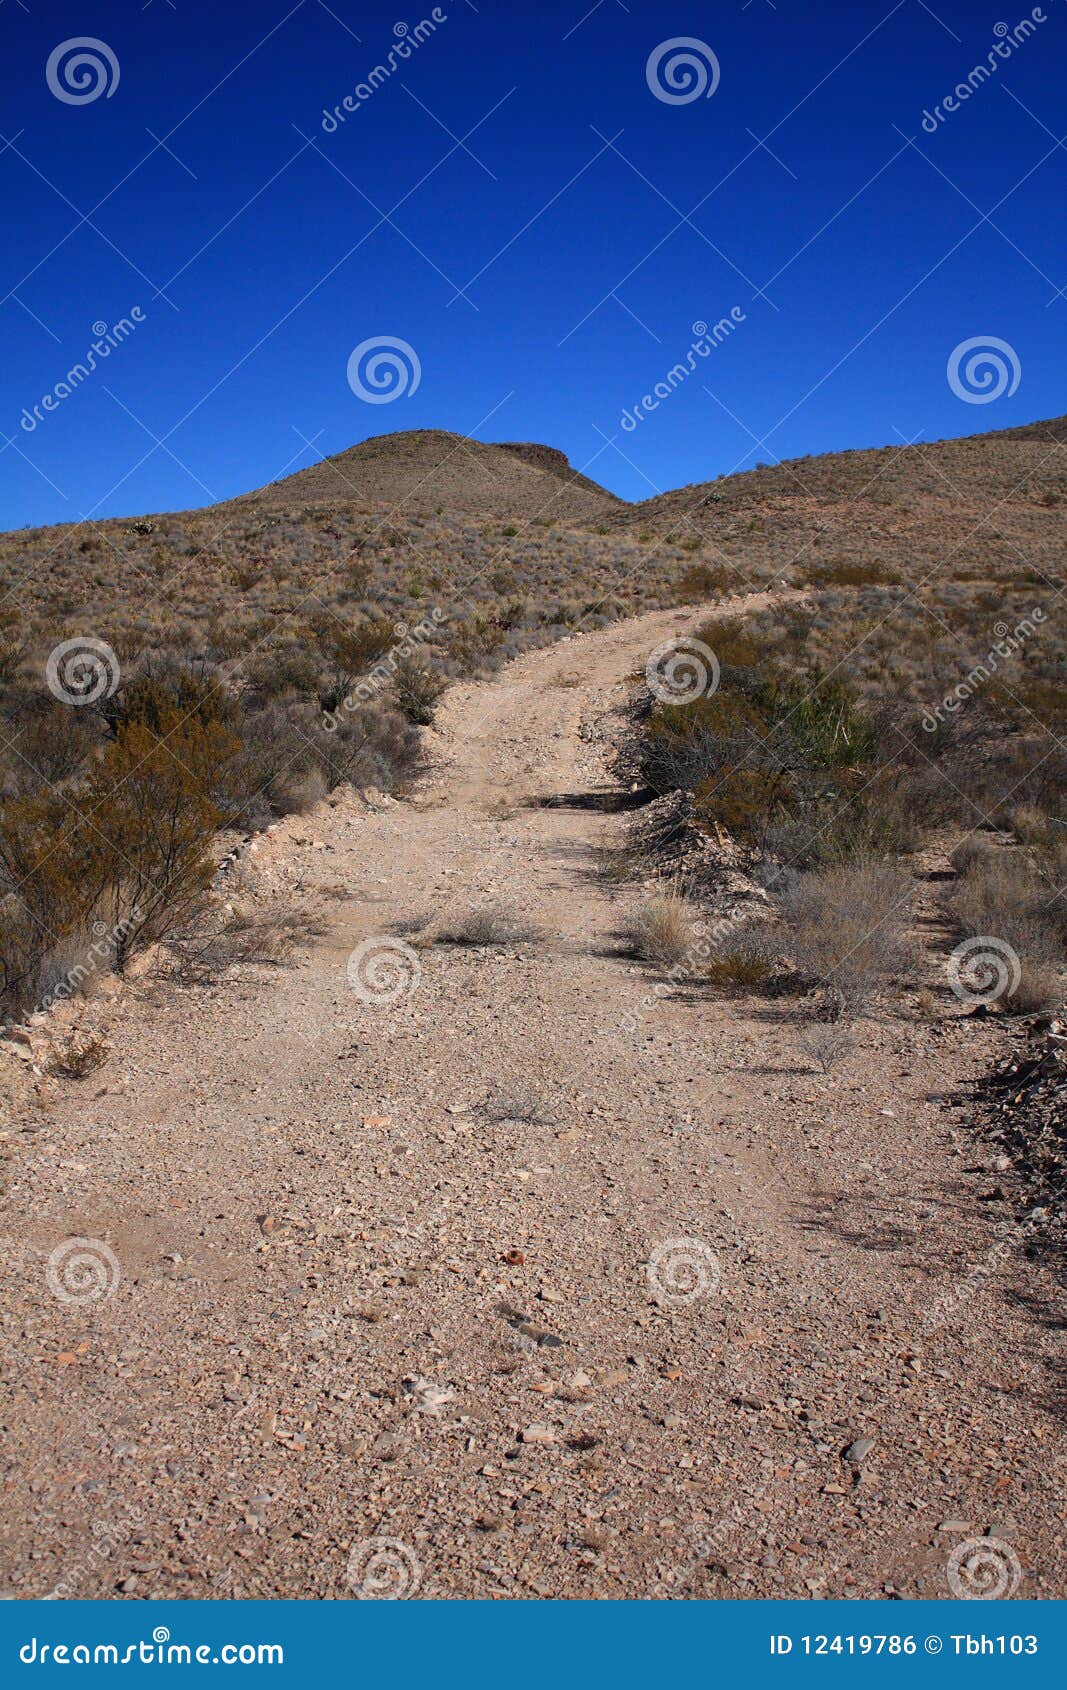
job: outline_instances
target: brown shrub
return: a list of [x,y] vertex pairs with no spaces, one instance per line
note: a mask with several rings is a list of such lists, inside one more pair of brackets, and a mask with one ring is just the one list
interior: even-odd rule
[[393,684],[393,693],[401,712],[408,721],[417,725],[429,725],[433,722],[436,704],[447,686],[445,679],[421,658],[411,655],[398,659]]

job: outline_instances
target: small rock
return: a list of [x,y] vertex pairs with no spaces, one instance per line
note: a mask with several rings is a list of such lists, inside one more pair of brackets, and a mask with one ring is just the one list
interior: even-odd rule
[[843,1451],[843,1459],[856,1466],[861,1465],[874,1447],[874,1439],[869,1437],[858,1437]]
[[522,1432],[522,1442],[526,1444],[539,1444],[544,1445],[557,1443],[557,1438],[551,1427],[540,1423],[533,1423]]

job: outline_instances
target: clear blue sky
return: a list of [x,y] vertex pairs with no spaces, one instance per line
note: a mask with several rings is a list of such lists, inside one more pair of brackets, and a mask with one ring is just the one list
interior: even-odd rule
[[[321,119],[388,57],[396,24],[431,17],[424,0],[349,5],[343,0],[55,0],[5,0],[0,16],[6,78],[0,165],[8,236],[3,263],[0,526],[200,505],[250,488],[376,433],[435,425],[491,439],[546,440],[629,498],[784,456],[984,431],[1062,413],[1067,274],[1062,235],[1067,153],[1061,146],[1067,5],[1044,0],[1045,21],[928,134],[921,121],[1031,8],[980,0],[721,0],[716,6],[586,0],[443,0],[444,20],[329,134]],[[408,341],[422,365],[418,390],[377,406],[355,396],[345,374],[353,347],[384,335]],[[648,55],[674,37],[695,37],[714,52],[720,76],[713,97],[668,104],[649,89]],[[45,65],[60,42],[87,35],[104,40],[119,65],[114,92],[72,104],[50,91]],[[993,335],[1013,349],[1019,385],[986,405],[953,393],[945,363],[961,341]],[[745,321],[661,406],[626,433],[619,417],[689,352],[695,320],[717,321],[735,306]],[[88,351],[96,323],[114,324],[138,305],[145,321],[31,431],[19,423]]]

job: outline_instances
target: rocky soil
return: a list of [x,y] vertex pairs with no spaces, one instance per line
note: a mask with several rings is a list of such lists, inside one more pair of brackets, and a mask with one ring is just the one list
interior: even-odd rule
[[[1064,1596],[1062,1303],[1055,1274],[1025,1227],[1009,1161],[970,1124],[970,1085],[1009,1049],[1001,1022],[967,1015],[948,991],[934,937],[913,982],[865,1024],[855,1049],[829,1078],[802,1055],[789,1003],[717,998],[684,983],[657,992],[657,975],[628,956],[620,931],[643,891],[599,873],[632,820],[608,801],[628,690],[653,645],[693,626],[694,612],[659,612],[522,657],[490,683],[455,686],[429,736],[433,769],[408,801],[368,803],[351,793],[278,827],[234,874],[235,898],[325,911],[288,968],[245,965],[204,986],[151,973],[62,1013],[110,1042],[107,1064],[81,1081],[47,1073],[38,1038],[0,1055],[5,1093],[0,1567],[12,1596],[487,1597],[945,1596],[952,1564],[993,1566],[993,1584],[1022,1596]],[[488,906],[505,911],[528,936],[478,947],[433,941]],[[986,1533],[998,1547],[961,1550]]]

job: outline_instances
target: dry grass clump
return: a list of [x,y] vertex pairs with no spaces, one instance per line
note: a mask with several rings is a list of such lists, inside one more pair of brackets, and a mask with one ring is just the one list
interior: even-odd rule
[[542,930],[535,925],[523,921],[502,906],[491,906],[473,911],[439,930],[434,937],[436,943],[473,948],[495,948],[537,942],[543,935]]
[[709,984],[736,995],[754,994],[771,978],[781,950],[781,938],[776,932],[763,926],[757,926],[742,931],[729,945],[718,949],[716,955],[702,968],[702,976]]
[[990,862],[997,847],[985,834],[969,834],[954,848],[948,860],[959,875],[967,875],[973,870]]
[[1067,935],[1067,906],[1025,852],[1007,849],[967,859],[948,898],[948,911],[966,938],[991,938],[1011,947],[1019,961],[1019,982],[1008,987],[1003,996],[1003,1005],[1014,1013],[1036,1013],[1057,1008],[1063,997],[1064,940]]
[[243,964],[282,966],[291,963],[296,944],[324,930],[317,912],[303,908],[265,911],[222,910],[207,917],[189,932],[174,937],[169,946],[182,976],[200,981],[216,980],[232,967]]
[[874,995],[899,973],[907,958],[905,927],[909,909],[910,876],[897,865],[889,862],[865,862],[799,876],[783,897],[783,912],[790,927],[798,967],[813,983],[828,988],[842,1018],[859,1015]]
[[698,937],[699,912],[690,900],[685,889],[677,884],[653,891],[629,917],[624,929],[624,935],[633,954],[645,961],[661,966],[679,965],[691,956]]

